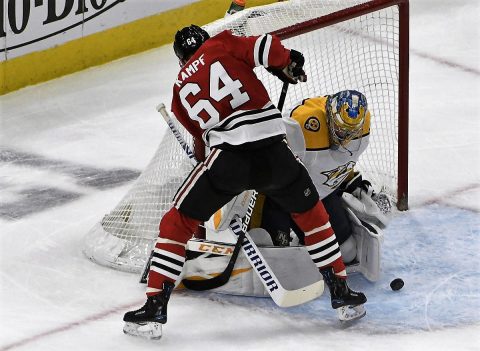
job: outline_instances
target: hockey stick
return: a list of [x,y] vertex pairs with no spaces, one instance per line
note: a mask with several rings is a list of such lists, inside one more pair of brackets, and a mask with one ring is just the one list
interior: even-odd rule
[[[183,279],[182,282],[186,288],[193,290],[200,291],[208,290],[220,287],[226,284],[229,280],[236,262],[245,234],[243,230],[242,232],[238,233],[238,238],[231,257],[224,271],[218,275],[212,278],[203,280],[197,280]],[[197,164],[194,154],[186,143],[171,119],[163,103],[157,106],[157,111],[160,112],[172,132],[194,166]],[[254,198],[250,200],[248,209],[251,210],[245,217],[245,225],[240,226],[246,228],[250,220],[250,216],[253,210],[254,204],[255,206],[256,197],[251,197]],[[229,224],[231,225],[236,219],[235,219]],[[143,275],[145,275],[145,271]]]
[[[241,244],[244,253],[265,288],[269,293],[273,301],[280,307],[288,307],[298,305],[310,301],[319,296],[323,293],[324,286],[323,279],[309,285],[295,290],[289,290],[282,286],[282,285],[271,269],[258,248],[246,230],[246,226],[242,225],[237,217],[230,223],[230,228],[235,236],[240,236],[243,232],[245,236],[243,240],[238,240]],[[181,141],[185,144],[184,151],[189,149],[182,137],[178,132],[173,123],[168,123],[170,128],[179,142]],[[170,118],[163,104],[160,104],[157,109],[163,116],[166,120]],[[196,161],[192,153],[187,152],[187,156],[191,159],[192,163]]]
[[[185,287],[191,290],[202,291],[217,288],[226,284],[229,280],[239,254],[244,237],[244,233],[239,233],[238,239],[231,257],[224,271],[213,278],[202,280],[197,280],[183,279],[182,282]],[[162,116],[182,148],[185,152],[193,166],[197,166],[197,160],[196,160],[193,152],[183,138],[174,124],[171,118],[166,110],[165,105],[162,103],[157,106],[157,110]],[[139,283],[147,283],[148,276],[154,251],[153,249],[143,269]],[[256,198],[254,199],[253,204],[249,203],[249,209],[254,207]],[[251,212],[248,216],[248,220],[246,224],[250,221]]]
[[[238,236],[237,242],[235,245],[234,250],[230,259],[224,271],[212,278],[201,280],[182,279],[182,282],[186,288],[193,290],[199,291],[203,291],[217,288],[222,286],[226,284],[229,280],[233,271],[239,253],[242,246],[241,244],[245,237],[245,231],[241,230]],[[246,224],[250,219],[250,215],[247,214],[244,221]],[[251,207],[253,209],[254,203],[255,205],[256,198],[253,198],[253,203]],[[245,227],[242,223],[241,228]],[[232,224],[230,222],[230,227]],[[249,206],[250,209],[250,203]]]
[[196,166],[198,162],[196,160],[193,152],[188,145],[174,124],[167,111],[166,110],[165,105],[162,103],[157,106],[157,110],[162,116],[182,148],[184,150],[193,166]]
[[281,93],[279,99],[279,103],[278,101],[277,108],[281,111],[282,111],[286,96],[288,90],[289,84],[288,82],[284,82],[282,88]]

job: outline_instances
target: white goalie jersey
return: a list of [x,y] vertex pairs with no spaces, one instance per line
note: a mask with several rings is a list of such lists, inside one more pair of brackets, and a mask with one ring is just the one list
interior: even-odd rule
[[303,100],[285,113],[283,119],[286,126],[288,142],[293,151],[303,162],[307,168],[321,198],[325,198],[343,182],[353,170],[360,156],[368,145],[370,130],[370,112],[367,113],[362,135],[352,141],[345,147],[340,147],[331,144],[328,130],[326,107],[327,97],[320,96]]

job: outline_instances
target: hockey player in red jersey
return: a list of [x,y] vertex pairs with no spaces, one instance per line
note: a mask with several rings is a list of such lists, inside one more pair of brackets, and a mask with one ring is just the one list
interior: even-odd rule
[[329,218],[306,169],[293,154],[285,140],[285,129],[280,112],[271,101],[265,88],[253,71],[254,67],[263,66],[282,80],[293,84],[306,80],[303,55],[297,51],[285,49],[277,37],[266,34],[254,37],[236,37],[226,30],[211,38],[206,31],[194,24],[179,31],[175,36],[174,49],[182,67],[173,88],[172,111],[183,126],[194,136],[203,140],[210,149],[207,159],[196,166],[178,190],[173,200],[173,206],[163,217],[160,224],[160,233],[156,243],[149,273],[146,304],[138,310],[126,313],[124,331],[128,334],[157,338],[161,336],[161,325],[167,322],[167,305],[171,292],[181,273],[185,260],[185,246],[200,223],[208,220],[215,212],[235,196],[248,189],[254,189],[267,195],[291,215],[294,221],[305,234],[305,244],[314,263],[320,270],[330,288],[332,308],[361,305],[367,301],[365,295],[351,290],[347,285],[345,268],[336,238],[329,222]]

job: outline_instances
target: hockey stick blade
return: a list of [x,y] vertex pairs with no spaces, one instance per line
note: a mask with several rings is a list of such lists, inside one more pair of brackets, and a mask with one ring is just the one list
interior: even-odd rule
[[[229,280],[232,273],[239,253],[245,236],[248,224],[250,221],[256,201],[258,193],[254,191],[249,201],[248,208],[239,232],[236,236],[238,236],[233,253],[225,270],[217,276],[209,279],[199,280],[187,280],[185,279],[182,281],[187,288],[194,290],[207,290],[220,287],[226,284]],[[239,217],[235,216],[230,223],[230,228],[236,224]]]
[[231,257],[224,271],[218,275],[214,277],[209,279],[199,280],[183,279],[182,282],[184,286],[188,289],[198,291],[203,291],[217,288],[222,286],[226,284],[229,280],[236,262],[236,260],[240,251],[245,233],[242,232],[239,236],[233,252]]
[[[242,248],[245,255],[265,288],[269,293],[274,302],[281,307],[289,307],[299,305],[315,299],[323,293],[324,287],[324,283],[322,279],[309,285],[293,290],[288,290],[283,286],[275,275],[258,248],[248,233],[245,233],[245,237],[242,244]],[[237,223],[230,226],[230,227],[235,235],[239,235],[242,230],[240,225],[237,220]]]

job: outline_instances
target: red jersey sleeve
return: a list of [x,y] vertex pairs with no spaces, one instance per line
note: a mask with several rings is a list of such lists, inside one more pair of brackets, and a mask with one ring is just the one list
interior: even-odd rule
[[290,51],[284,47],[278,37],[267,34],[259,36],[243,37],[235,36],[228,31],[224,31],[218,35],[224,43],[225,49],[233,56],[245,62],[251,67],[263,66],[267,68],[270,67],[283,69],[285,67],[290,63]]

